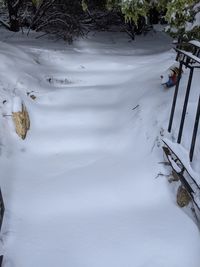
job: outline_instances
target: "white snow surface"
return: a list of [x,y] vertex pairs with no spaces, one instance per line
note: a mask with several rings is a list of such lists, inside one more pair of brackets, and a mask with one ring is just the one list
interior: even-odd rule
[[13,97],[12,112],[21,112],[22,110],[22,101],[20,97],[19,96],[15,96]]
[[[163,157],[160,140],[165,136],[174,89],[164,89],[160,84],[160,74],[174,62],[175,54],[170,48],[171,41],[164,33],[151,34],[137,38],[135,42],[130,42],[127,36],[122,33],[98,33],[91,35],[86,39],[78,40],[71,46],[43,38],[34,39],[34,33],[27,37],[20,34],[13,35],[1,29],[0,34],[0,105],[1,109],[0,126],[0,179],[6,210],[2,231],[1,245],[5,258],[3,267],[154,267],[200,267],[200,238],[199,231],[194,221],[177,206],[175,194],[172,194],[165,177],[157,175],[160,173],[169,174],[169,170],[161,164]],[[20,140],[15,132],[11,117],[7,115],[12,113],[12,100],[15,96],[20,97],[26,105],[32,125],[25,141]],[[26,92],[32,92],[37,98],[33,101]],[[186,72],[182,80],[186,79]]]

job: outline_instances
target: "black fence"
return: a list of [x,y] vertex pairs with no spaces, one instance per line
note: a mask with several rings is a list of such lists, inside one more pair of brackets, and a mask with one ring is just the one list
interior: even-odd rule
[[[172,105],[169,122],[168,131],[171,132],[173,124],[174,116],[176,108],[177,101],[179,90],[180,85],[180,81],[182,74],[183,66],[184,66],[190,70],[184,101],[182,110],[182,114],[180,120],[180,124],[178,133],[177,144],[181,144],[184,127],[187,110],[189,97],[190,95],[193,76],[195,70],[200,68],[200,42],[198,41],[193,41],[195,40],[191,41],[187,44],[181,44],[176,48],[177,54],[177,59],[180,63],[177,83],[175,89]],[[200,118],[200,94],[197,100],[196,114],[194,126],[191,138],[191,144],[189,149],[189,153],[190,161],[192,161],[194,153]]]
[[[179,93],[180,81],[182,74],[183,66],[189,69],[189,75],[184,98],[183,104],[181,106],[181,115],[178,122],[177,144],[181,144],[182,140],[188,107],[189,98],[191,92],[193,76],[195,71],[200,68],[200,42],[193,40],[186,44],[181,44],[176,48],[177,54],[177,61],[179,61],[179,69],[177,82],[174,93],[171,110],[168,128],[168,132],[171,132],[173,128],[174,118],[175,112],[176,114],[177,102]],[[185,166],[186,164],[180,157],[171,147],[170,143],[163,141],[164,145],[163,150],[170,166],[171,166],[173,175],[179,179],[181,183],[187,191],[194,205],[194,210],[196,217],[198,221],[198,225],[200,226],[200,209],[199,200],[200,186],[196,180],[194,174],[188,166]],[[200,92],[194,92],[197,93],[197,97],[195,105],[196,112],[194,112],[194,124],[191,130],[191,136],[186,137],[191,139],[189,148],[187,147],[189,154],[189,159],[192,163],[194,154],[196,142],[198,136],[200,116]],[[179,106],[180,109],[180,103]]]

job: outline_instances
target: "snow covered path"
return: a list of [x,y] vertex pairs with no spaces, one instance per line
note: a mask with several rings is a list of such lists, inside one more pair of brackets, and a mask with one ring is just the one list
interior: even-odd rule
[[[24,42],[18,43],[17,58],[15,48],[11,44],[5,53],[5,43],[0,43],[0,57],[5,57],[7,66],[2,69],[15,73],[6,79],[0,76],[1,88],[9,84],[10,98],[13,90],[23,98],[28,108],[31,120],[31,129],[25,141],[19,141],[14,132],[10,133],[12,127],[9,117],[4,118],[4,130],[0,132],[3,146],[0,160],[1,182],[7,210],[3,230],[3,246],[5,253],[5,267],[122,267],[200,267],[200,237],[196,225],[185,213],[176,206],[174,195],[170,193],[165,177],[155,179],[160,172],[168,174],[166,169],[159,163],[163,160],[160,146],[161,140],[167,121],[173,91],[164,91],[159,84],[160,73],[172,63],[174,54],[169,51],[169,40],[161,35],[156,42],[151,36],[132,44],[124,36],[99,34],[99,37],[77,42],[74,46],[69,48],[59,45],[45,49],[35,43],[31,44]],[[24,92],[33,91],[37,97],[35,101],[28,98]],[[2,101],[7,93],[1,93]],[[17,65],[13,66],[13,59]]]

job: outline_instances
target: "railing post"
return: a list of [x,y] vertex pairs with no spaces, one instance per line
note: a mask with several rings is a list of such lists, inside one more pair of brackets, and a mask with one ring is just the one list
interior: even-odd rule
[[180,63],[178,75],[177,82],[175,89],[172,105],[171,110],[169,124],[168,128],[168,132],[171,132],[172,126],[174,115],[176,104],[178,93],[180,81],[182,73],[183,64],[182,60]]
[[194,153],[195,146],[196,140],[198,129],[200,117],[200,95],[199,97],[197,109],[195,121],[193,132],[192,141],[191,140],[190,155],[190,162],[192,162]]
[[193,75],[194,68],[192,67],[190,67],[190,71],[188,83],[187,87],[186,92],[184,103],[181,119],[181,123],[180,124],[178,137],[177,142],[179,144],[181,143],[182,135],[185,119],[188,103],[189,96],[190,92],[191,86]]

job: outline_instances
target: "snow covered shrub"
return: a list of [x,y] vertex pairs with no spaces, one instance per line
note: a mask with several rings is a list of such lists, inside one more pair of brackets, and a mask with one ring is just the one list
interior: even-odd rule
[[165,18],[169,22],[168,32],[175,36],[179,36],[187,38],[187,39],[192,38],[199,38],[200,32],[199,34],[200,26],[200,1],[198,0],[149,0],[151,1],[145,0],[108,0],[108,6],[111,7],[116,6],[121,9],[121,11],[124,15],[126,20],[133,20],[136,24],[140,16],[146,17],[149,15],[149,11],[153,8],[157,8],[161,13],[159,14],[166,13]]
[[167,7],[167,12],[166,17],[170,25],[169,32],[176,36],[176,35],[186,38],[184,39],[198,38],[199,36],[200,18],[200,9],[199,0],[172,0],[168,2]]
[[133,20],[136,24],[140,16],[146,16],[147,13],[149,8],[149,3],[145,0],[124,0],[118,1],[108,0],[108,7],[112,6],[114,4],[121,8],[122,13],[125,17],[125,20],[128,21]]
[[[30,21],[30,16],[32,19],[31,28],[40,31],[46,31],[52,33],[57,33],[61,36],[68,36],[70,38],[75,35],[79,35],[89,30],[95,28],[89,27],[95,25],[97,29],[106,29],[113,21],[116,26],[120,20],[123,29],[125,22],[133,28],[133,32],[137,31],[137,27],[141,28],[138,33],[145,31],[145,26],[148,20],[151,23],[157,23],[159,14],[163,21],[167,20],[169,24],[168,30],[172,35],[184,37],[188,39],[193,38],[199,38],[200,24],[200,0],[112,0],[28,0],[0,0],[0,8],[5,2],[9,12],[10,22],[10,29],[14,31],[19,30],[20,26],[24,26],[23,21]],[[27,13],[29,17],[28,20],[24,17]],[[142,26],[138,25],[142,22]],[[127,30],[130,34],[130,29]],[[152,12],[153,10],[157,12]]]

